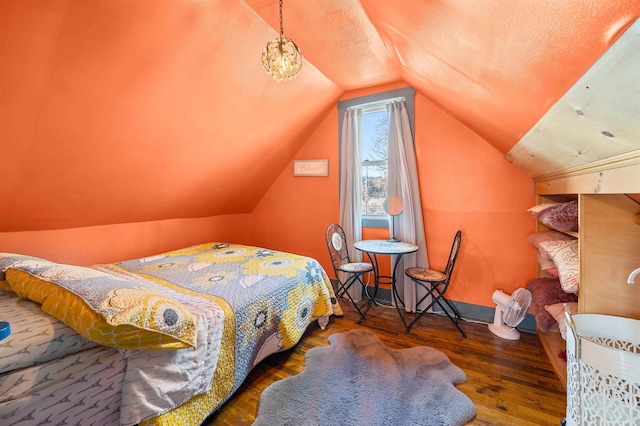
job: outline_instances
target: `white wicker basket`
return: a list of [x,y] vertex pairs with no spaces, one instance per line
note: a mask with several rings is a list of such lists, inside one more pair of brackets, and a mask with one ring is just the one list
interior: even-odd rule
[[609,425],[614,426],[631,425],[640,426],[640,321],[627,318],[594,314],[581,314],[571,315],[565,305],[565,314],[568,327],[566,335],[567,351],[567,409],[566,424],[571,426],[584,425]]

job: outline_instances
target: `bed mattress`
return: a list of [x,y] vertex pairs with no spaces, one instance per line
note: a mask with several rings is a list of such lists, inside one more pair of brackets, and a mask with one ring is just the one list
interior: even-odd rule
[[9,322],[11,332],[8,337],[0,341],[0,373],[26,368],[37,364],[96,347],[97,344],[85,338],[60,321],[42,311],[39,304],[19,297],[16,294],[0,290],[0,321]]
[[0,374],[0,422],[3,426],[49,424],[82,425],[86,424],[103,425],[119,425],[121,390],[124,379],[126,364],[124,357],[115,349],[101,346],[49,361],[39,365]]
[[106,348],[88,340],[58,320],[42,311],[39,304],[19,297],[14,294],[0,290],[0,320],[10,323],[11,334],[0,342],[0,425],[85,424],[89,418],[93,424],[108,425],[119,425],[119,412],[122,384],[124,380],[126,364],[124,357],[116,349]]

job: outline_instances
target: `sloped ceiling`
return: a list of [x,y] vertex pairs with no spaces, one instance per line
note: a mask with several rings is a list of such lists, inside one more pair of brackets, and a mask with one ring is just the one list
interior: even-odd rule
[[[640,20],[636,20],[596,62],[545,114],[521,139],[507,154],[505,158],[521,170],[535,178],[547,177],[559,171],[576,173],[576,168],[598,164],[601,168],[604,162],[614,162],[612,167],[617,168],[625,161],[640,157]],[[640,182],[629,182],[631,191],[638,191]],[[593,187],[594,192],[603,190],[602,179],[598,179],[599,184]]]
[[249,212],[344,92],[404,80],[503,153],[507,153],[640,14],[638,0],[529,1],[381,0],[312,0],[284,1],[284,32],[300,46],[305,62],[297,79],[278,85],[263,72],[259,58],[262,47],[279,32],[278,5],[276,0],[31,0],[4,0],[0,2],[0,153],[2,168],[0,232],[77,227],[93,225]]

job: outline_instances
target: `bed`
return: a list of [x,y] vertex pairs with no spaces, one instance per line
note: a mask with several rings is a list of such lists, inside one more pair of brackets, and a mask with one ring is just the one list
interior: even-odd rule
[[323,329],[328,323],[330,315],[343,315],[326,273],[317,261],[308,257],[238,244],[209,243],[148,257],[88,267],[61,264],[25,255],[0,253],[0,320],[11,323],[11,335],[0,341],[0,424],[7,425],[52,423],[77,424],[119,424],[198,425],[223,404],[239,387],[251,369],[268,355],[293,347],[311,323],[316,320]]

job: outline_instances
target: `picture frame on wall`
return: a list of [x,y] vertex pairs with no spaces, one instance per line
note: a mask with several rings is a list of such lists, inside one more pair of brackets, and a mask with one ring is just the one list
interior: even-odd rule
[[329,168],[328,170],[329,160],[327,159],[315,159],[311,160],[294,160],[293,165],[293,176],[329,176]]

